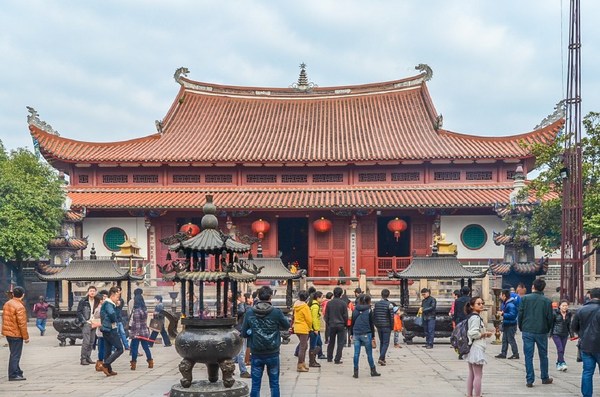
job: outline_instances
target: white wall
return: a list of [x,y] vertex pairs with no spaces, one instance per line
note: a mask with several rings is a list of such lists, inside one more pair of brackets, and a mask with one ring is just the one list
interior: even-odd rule
[[[459,259],[468,258],[478,259],[499,258],[503,258],[504,252],[504,247],[496,245],[493,241],[493,232],[503,232],[506,226],[502,219],[494,215],[465,215],[463,216],[449,215],[447,216],[441,216],[441,233],[446,233],[446,241],[451,242],[457,245]],[[477,224],[483,227],[487,234],[487,240],[483,247],[477,250],[471,250],[463,245],[460,238],[463,228],[471,224]]]
[[106,248],[103,242],[103,236],[106,231],[114,226],[124,230],[128,238],[136,240],[136,244],[140,247],[140,254],[147,259],[148,255],[147,249],[148,245],[148,232],[145,226],[143,217],[129,217],[125,218],[85,218],[82,224],[83,231],[82,236],[88,236],[88,247],[83,253],[84,256],[89,256],[91,247],[93,242],[95,247],[97,256],[109,256],[113,253]]

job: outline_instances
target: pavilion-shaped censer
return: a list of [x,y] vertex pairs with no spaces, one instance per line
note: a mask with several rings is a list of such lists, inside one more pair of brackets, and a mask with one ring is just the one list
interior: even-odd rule
[[[237,308],[236,297],[239,282],[253,282],[260,270],[237,259],[237,255],[250,251],[252,246],[235,241],[218,230],[218,220],[216,216],[216,207],[212,201],[212,196],[208,195],[203,209],[204,215],[201,221],[201,232],[191,238],[184,233],[162,240],[164,242],[170,241],[169,249],[178,253],[186,259],[178,258],[172,267],[177,271],[167,279],[181,283],[181,308],[183,329],[176,338],[175,345],[178,354],[183,358],[179,365],[179,369],[183,377],[180,381],[180,385],[174,385],[171,390],[171,397],[210,396],[248,396],[248,385],[233,378],[235,367],[233,359],[241,350],[243,343],[241,335],[234,327],[237,322]],[[192,381],[192,371],[195,363],[205,363],[208,373],[208,380]],[[207,284],[216,291],[214,311],[208,310]],[[218,382],[220,369],[222,373],[222,382]],[[199,293],[195,303],[195,288]]]

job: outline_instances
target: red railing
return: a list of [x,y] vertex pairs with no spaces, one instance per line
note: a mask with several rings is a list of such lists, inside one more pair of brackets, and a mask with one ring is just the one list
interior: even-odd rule
[[398,272],[406,269],[410,263],[413,257],[378,257],[377,262],[376,275],[380,277],[386,277],[390,271],[394,270]]

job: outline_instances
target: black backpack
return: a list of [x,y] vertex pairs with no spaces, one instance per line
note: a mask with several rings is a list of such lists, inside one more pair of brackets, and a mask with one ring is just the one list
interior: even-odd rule
[[450,337],[450,343],[451,345],[459,355],[467,355],[470,351],[471,345],[468,338],[468,329],[469,327],[468,323],[471,315],[457,324],[453,331]]

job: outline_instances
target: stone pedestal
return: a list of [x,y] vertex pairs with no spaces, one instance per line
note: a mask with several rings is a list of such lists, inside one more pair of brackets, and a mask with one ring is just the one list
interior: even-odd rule
[[235,381],[234,385],[230,388],[225,387],[222,382],[218,382],[212,383],[207,380],[201,380],[199,381],[194,381],[189,388],[185,388],[178,384],[172,386],[170,393],[170,397],[245,397],[249,396],[249,389],[248,385],[240,381]]

